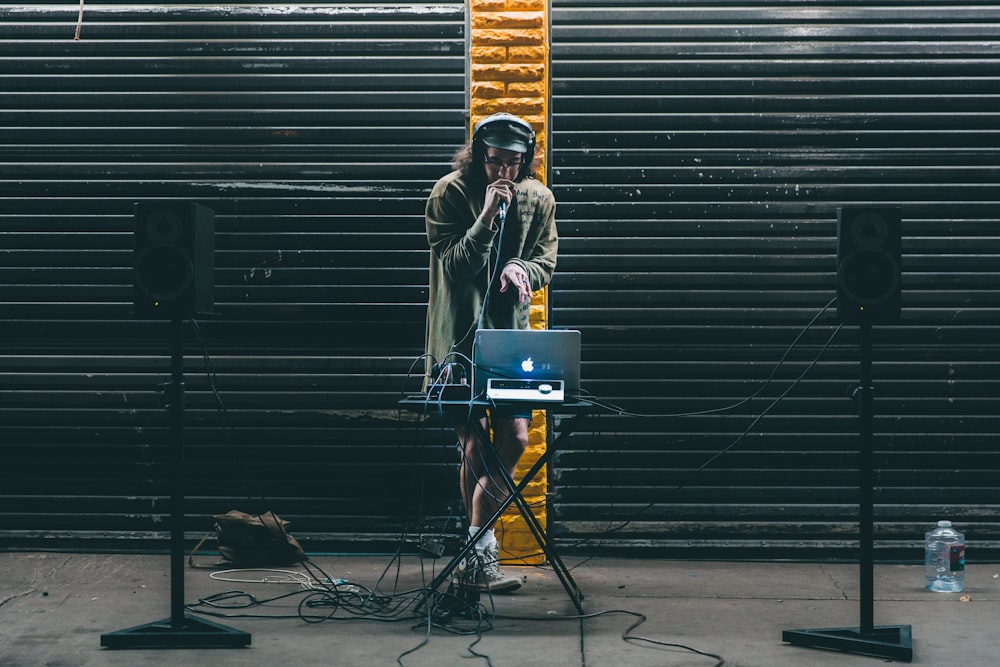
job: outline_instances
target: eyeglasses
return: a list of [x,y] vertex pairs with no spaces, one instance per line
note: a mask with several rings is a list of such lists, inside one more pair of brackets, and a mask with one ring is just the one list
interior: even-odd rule
[[523,163],[520,158],[510,160],[506,162],[498,158],[492,157],[486,157],[484,161],[489,166],[500,168],[519,168]]

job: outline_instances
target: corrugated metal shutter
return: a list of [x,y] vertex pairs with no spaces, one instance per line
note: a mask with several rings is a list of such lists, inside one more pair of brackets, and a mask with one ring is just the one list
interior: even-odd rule
[[427,258],[422,216],[426,194],[466,135],[465,4],[441,1],[373,4],[90,3],[85,6],[80,40],[74,40],[78,7],[72,3],[42,2],[0,8],[0,274],[0,450],[6,463],[0,478],[0,535],[10,544],[42,536],[157,537],[168,508],[167,460],[171,438],[158,384],[169,380],[169,324],[132,319],[132,202],[156,198],[200,202],[216,211],[216,317],[199,320],[201,340],[186,326],[186,508],[189,530],[207,529],[213,512],[274,510],[292,521],[296,536],[364,542],[367,549],[384,537],[394,539],[418,514],[447,513],[457,488],[452,482],[454,452],[429,436],[400,435],[395,404],[413,360],[422,353]]
[[552,293],[552,325],[583,330],[585,387],[600,400],[644,416],[608,414],[556,453],[554,516],[559,543],[618,549],[653,547],[681,555],[828,554],[857,545],[859,419],[849,391],[859,380],[859,339],[856,325],[836,331],[835,309],[822,310],[836,296],[836,207],[899,205],[903,210],[903,324],[874,327],[876,548],[882,553],[918,558],[922,532],[938,518],[954,519],[970,535],[970,555],[998,547],[998,441],[1000,269],[1000,137],[997,108],[1000,73],[1000,4],[982,2],[952,3],[668,2],[552,1],[552,178],[560,209],[561,259]]

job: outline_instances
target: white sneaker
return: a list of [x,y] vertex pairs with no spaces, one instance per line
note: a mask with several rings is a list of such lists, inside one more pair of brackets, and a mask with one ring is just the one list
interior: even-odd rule
[[458,582],[462,585],[468,587],[474,587],[481,591],[493,593],[511,592],[521,587],[521,581],[517,576],[504,574],[499,568],[498,545],[494,544],[485,548],[481,555],[477,553],[469,559],[463,559],[455,571]]

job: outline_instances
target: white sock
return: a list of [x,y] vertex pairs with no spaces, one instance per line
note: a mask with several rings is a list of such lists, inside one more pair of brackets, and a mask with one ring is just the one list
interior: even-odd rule
[[[481,555],[485,550],[488,547],[496,543],[495,530],[493,529],[487,529],[476,543],[475,546],[476,552]],[[470,526],[469,529],[469,539],[471,539],[480,531],[480,527]]]

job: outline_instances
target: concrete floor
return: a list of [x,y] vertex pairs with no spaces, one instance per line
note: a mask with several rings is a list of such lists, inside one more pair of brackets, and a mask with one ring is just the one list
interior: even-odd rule
[[[214,596],[219,607],[197,606],[198,611],[215,611],[225,618],[191,614],[249,634],[249,645],[241,648],[104,648],[101,637],[173,617],[172,582],[169,556],[0,552],[0,666],[9,667],[256,665],[297,667],[302,665],[511,666],[711,667],[723,659],[725,665],[747,667],[876,665],[889,660],[860,654],[853,648],[833,651],[783,642],[784,630],[859,627],[862,608],[873,609],[874,626],[911,626],[913,665],[997,665],[1000,657],[1000,566],[970,563],[965,593],[934,593],[924,590],[920,565],[876,565],[874,602],[870,606],[858,601],[859,568],[856,564],[699,562],[611,558],[565,558],[583,595],[584,618],[578,615],[569,596],[550,567],[507,568],[523,576],[525,584],[517,593],[479,600],[490,612],[479,622],[460,614],[452,616],[450,627],[429,627],[420,591],[446,561],[385,555],[314,556],[315,576],[346,580],[338,604],[328,604],[334,597],[309,592],[305,570],[228,572],[185,567],[180,580],[186,605]],[[365,613],[353,605],[353,590],[375,589]],[[300,604],[325,600],[306,608],[314,623],[300,617]]]

